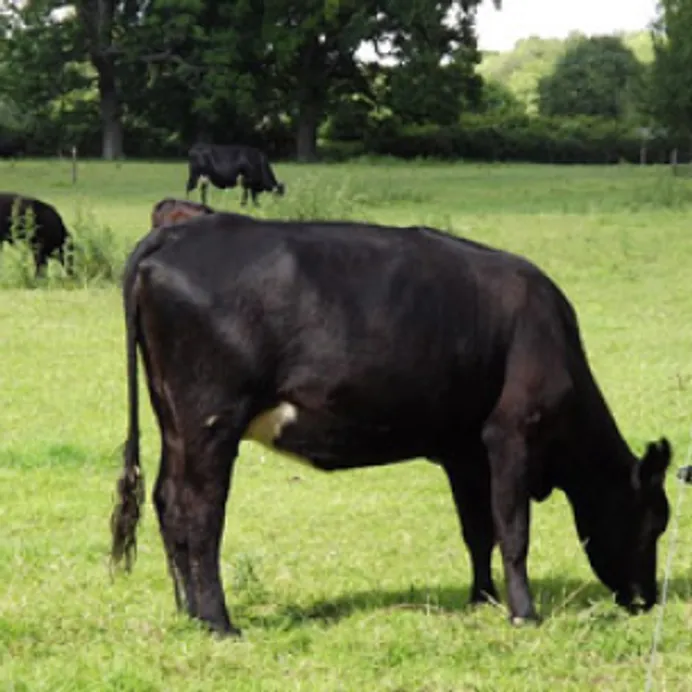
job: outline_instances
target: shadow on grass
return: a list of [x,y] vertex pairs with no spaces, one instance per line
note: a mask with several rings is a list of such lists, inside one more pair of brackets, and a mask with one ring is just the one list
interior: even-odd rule
[[[350,593],[331,599],[319,600],[307,606],[289,604],[268,615],[252,615],[251,608],[244,614],[246,619],[254,625],[267,628],[286,629],[300,627],[302,623],[313,621],[328,625],[332,625],[355,614],[380,610],[409,611],[442,616],[468,614],[478,607],[494,607],[469,605],[469,588],[443,587],[435,589],[416,588],[389,591],[373,590]],[[596,604],[614,604],[613,597],[605,587],[595,581],[585,582],[570,578],[552,577],[532,580],[531,584],[539,614],[544,621],[565,612],[576,613],[589,610]],[[692,581],[679,576],[670,580],[668,590],[668,599],[692,599]],[[503,592],[502,602],[496,605],[502,616],[506,615],[506,600]],[[614,607],[614,613],[625,615],[626,610]]]

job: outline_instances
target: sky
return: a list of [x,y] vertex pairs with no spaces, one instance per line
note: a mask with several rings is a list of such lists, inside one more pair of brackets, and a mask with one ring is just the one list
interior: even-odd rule
[[509,50],[518,39],[534,36],[545,38],[564,38],[572,31],[579,31],[588,35],[611,33],[621,31],[629,32],[644,29],[655,16],[657,0],[503,0],[503,9],[496,12],[491,0],[484,0],[477,13],[477,28],[480,48],[484,50]]

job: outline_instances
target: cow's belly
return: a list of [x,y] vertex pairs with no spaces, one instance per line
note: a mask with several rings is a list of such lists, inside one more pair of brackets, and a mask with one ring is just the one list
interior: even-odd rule
[[347,420],[328,412],[305,410],[285,401],[255,417],[251,422],[243,435],[243,439],[257,442],[266,447],[300,462],[322,470],[335,470],[387,464],[422,456],[435,456],[436,450],[426,443],[427,436],[424,429],[415,426],[415,421],[407,420],[397,424],[374,426],[362,421]]

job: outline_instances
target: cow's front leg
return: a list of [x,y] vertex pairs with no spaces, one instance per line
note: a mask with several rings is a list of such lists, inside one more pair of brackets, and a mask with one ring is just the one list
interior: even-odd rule
[[492,509],[505,571],[510,619],[513,624],[520,624],[526,620],[539,621],[528,582],[527,561],[529,544],[530,500],[528,489],[528,471],[526,442],[520,432],[510,425],[491,422],[483,430],[483,438],[490,460]]
[[481,447],[477,453],[464,454],[463,458],[445,462],[444,466],[448,477],[461,526],[463,537],[469,552],[473,573],[470,602],[474,604],[497,602],[499,597],[491,576],[491,557],[495,542],[495,532],[493,524],[490,477],[488,462],[485,450]]

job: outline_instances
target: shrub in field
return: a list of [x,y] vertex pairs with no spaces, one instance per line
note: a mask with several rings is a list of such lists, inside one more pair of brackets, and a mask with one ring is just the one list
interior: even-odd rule
[[297,220],[336,220],[363,219],[363,200],[358,198],[354,193],[350,178],[344,178],[340,185],[329,186],[324,184],[323,178],[314,177],[306,178],[293,188],[290,196],[286,195],[266,216],[279,216],[286,219]]
[[118,241],[115,234],[110,226],[98,222],[92,213],[79,210],[75,221],[71,229],[72,236],[67,252],[67,263],[72,269],[71,282],[83,285],[88,284],[119,281],[126,257],[126,251]]

